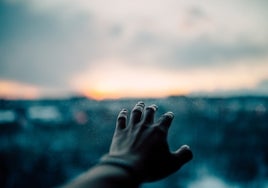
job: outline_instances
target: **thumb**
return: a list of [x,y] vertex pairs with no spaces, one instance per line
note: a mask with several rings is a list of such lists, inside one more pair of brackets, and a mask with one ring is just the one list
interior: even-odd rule
[[175,162],[177,169],[178,169],[186,163],[190,161],[193,157],[192,151],[191,150],[189,146],[188,145],[185,145],[181,146],[178,150],[173,153],[174,159],[175,157]]

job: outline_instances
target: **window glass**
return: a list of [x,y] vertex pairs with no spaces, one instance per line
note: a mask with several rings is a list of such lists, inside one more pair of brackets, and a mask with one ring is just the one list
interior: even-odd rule
[[184,2],[168,0],[157,1],[149,0],[124,1],[116,0],[105,1],[101,0],[84,1],[80,0],[26,1],[5,0],[0,3],[0,187],[51,187],[61,185],[85,171],[97,163],[100,157],[108,152],[112,138],[118,112],[123,108],[131,110],[138,101],[144,101],[146,105],[155,104],[159,106],[155,119],[168,111],[174,112],[175,116],[167,139],[172,152],[185,143],[190,146],[194,155],[193,160],[169,177],[160,181],[142,184],[143,188],[172,187],[176,188],[211,187],[219,188],[238,187],[268,187],[268,144],[267,140],[268,130],[268,42],[267,1],[258,0],[252,1],[228,0],[217,2],[212,0],[200,1],[189,0]]

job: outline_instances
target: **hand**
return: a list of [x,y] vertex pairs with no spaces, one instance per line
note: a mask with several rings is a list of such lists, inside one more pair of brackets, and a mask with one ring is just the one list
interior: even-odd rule
[[122,109],[118,116],[116,127],[109,153],[108,155],[104,157],[103,161],[111,159],[119,160],[124,165],[128,166],[141,181],[153,181],[161,179],[171,174],[179,169],[183,165],[192,159],[193,155],[189,147],[185,145],[181,147],[175,152],[170,152],[167,141],[167,136],[168,130],[174,117],[172,112],[165,113],[158,121],[154,122],[154,116],[157,109],[157,105],[152,105],[145,108],[145,104],[142,102],[138,102],[132,110],[128,124],[127,119],[128,114],[126,109]]

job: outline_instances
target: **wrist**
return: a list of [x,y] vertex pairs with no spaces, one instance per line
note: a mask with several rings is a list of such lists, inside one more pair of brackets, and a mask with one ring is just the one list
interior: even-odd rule
[[120,157],[107,154],[108,155],[104,155],[100,160],[99,165],[110,165],[119,168],[123,169],[131,178],[133,181],[139,184],[143,182],[142,173],[138,171],[137,165],[129,159],[126,157]]

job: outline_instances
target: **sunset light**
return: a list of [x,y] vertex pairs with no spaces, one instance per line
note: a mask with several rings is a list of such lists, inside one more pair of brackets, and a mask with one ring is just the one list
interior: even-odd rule
[[0,80],[0,97],[2,97],[10,99],[14,99],[18,98],[23,99],[34,99],[39,97],[40,95],[38,88],[30,85],[24,84],[17,82],[10,81]]
[[36,1],[6,1],[0,2],[0,62],[0,98],[35,98],[71,96],[81,94],[94,99],[111,99],[134,97],[164,97],[172,95],[229,95],[268,95],[268,45],[267,40],[268,26],[266,16],[267,12],[264,1],[230,1],[217,2],[210,0],[204,1],[174,1],[170,0],[158,1],[149,0],[145,2],[140,0],[133,2],[129,1],[115,0],[108,2],[101,0],[96,1],[70,0]]
[[6,98],[25,98],[29,99],[50,96],[65,96],[69,94],[78,93],[97,100],[125,98],[158,98],[176,95],[187,95],[195,93],[210,93],[232,91],[237,93],[241,89],[254,90],[258,89],[259,80],[264,80],[268,74],[268,65],[261,63],[254,63],[258,66],[251,67],[244,66],[243,63],[253,63],[259,60],[237,62],[235,66],[229,65],[207,69],[175,70],[150,66],[132,66],[131,63],[127,63],[123,60],[118,58],[111,58],[109,59],[102,59],[95,63],[95,66],[91,66],[70,78],[69,81],[70,87],[69,91],[56,92],[53,90],[44,94],[43,90],[39,87],[35,85],[31,85],[18,82],[4,80],[0,81],[0,96]]
[[251,67],[246,67],[241,63],[237,63],[236,66],[222,66],[220,69],[216,67],[209,70],[205,69],[181,70],[160,69],[155,67],[145,66],[129,66],[130,64],[118,59],[112,58],[110,59],[106,59],[96,62],[96,66],[90,66],[87,71],[82,71],[71,79],[71,84],[75,90],[91,98],[97,99],[97,100],[110,98],[114,99],[124,97],[137,97],[141,98],[146,97],[165,97],[173,95],[184,95],[201,92],[214,92],[219,90],[226,91],[231,90],[235,91],[243,88],[254,89],[258,84],[258,79],[264,79],[268,72],[268,66],[264,64],[259,64],[259,66]]
[[89,68],[89,71],[83,72],[77,75],[73,79],[73,84],[75,88],[82,93],[89,97],[96,99],[114,98],[127,97],[163,97],[171,95],[183,95],[188,93],[187,88],[183,87],[183,82],[179,83],[173,81],[178,79],[176,75],[162,70],[153,69],[149,67],[128,66],[128,65],[119,60],[110,59],[112,60],[104,60],[98,63],[97,62],[97,66]]
[[[268,0],[226,0],[222,1],[208,0],[133,0],[0,0],[0,188],[23,187],[104,187],[193,188],[268,187],[268,144],[267,140],[268,128]],[[190,165],[184,165],[192,156],[189,150],[193,152],[193,160]],[[148,168],[142,170],[141,165],[149,161]],[[179,168],[183,168],[180,173],[169,176]],[[131,174],[120,167],[130,167]],[[107,162],[115,165],[100,165]]]

